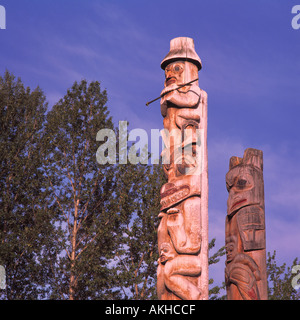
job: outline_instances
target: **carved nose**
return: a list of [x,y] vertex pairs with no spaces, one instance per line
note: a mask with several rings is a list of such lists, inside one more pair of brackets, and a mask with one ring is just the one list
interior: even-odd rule
[[165,77],[168,78],[174,77],[174,75],[172,71],[168,71],[165,73]]

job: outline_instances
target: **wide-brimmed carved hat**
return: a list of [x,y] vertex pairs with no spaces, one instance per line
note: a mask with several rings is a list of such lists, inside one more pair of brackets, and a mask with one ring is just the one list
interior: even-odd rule
[[168,54],[166,56],[161,63],[161,68],[164,70],[168,64],[180,60],[189,61],[193,63],[197,66],[199,71],[202,67],[201,59],[195,51],[194,42],[195,41],[191,38],[187,37],[178,37],[173,39],[170,42],[170,50]]

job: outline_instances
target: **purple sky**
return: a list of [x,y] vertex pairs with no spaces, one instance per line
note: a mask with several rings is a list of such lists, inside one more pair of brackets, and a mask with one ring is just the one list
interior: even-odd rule
[[[45,91],[50,107],[62,97],[75,80],[98,80],[108,91],[109,101],[108,106],[115,123],[122,120],[130,120],[130,128],[163,129],[159,101],[146,108],[146,102],[157,97],[163,88],[164,74],[160,67],[160,62],[168,52],[170,39],[184,35],[194,39],[197,53],[202,58],[203,68],[199,74],[201,88],[208,92],[208,139],[210,192],[209,203],[210,238],[217,237],[217,248],[224,244],[224,225],[226,210],[227,192],[225,186],[225,175],[228,170],[229,158],[234,155],[242,156],[245,149],[249,147],[260,149],[264,151],[264,169],[266,216],[267,251],[277,250],[278,261],[290,263],[299,254],[300,234],[300,128],[300,31],[292,28],[292,7],[300,2],[287,0],[242,0],[148,1],[128,0],[124,1],[82,0],[1,0],[0,4],[6,7],[6,30],[0,30],[0,75],[7,69],[20,77],[25,84],[33,88],[38,85]],[[223,280],[224,259],[217,267],[211,268],[210,272],[219,284]]]

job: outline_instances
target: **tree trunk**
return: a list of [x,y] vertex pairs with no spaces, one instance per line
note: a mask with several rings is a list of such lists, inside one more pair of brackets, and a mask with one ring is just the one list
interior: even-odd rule
[[74,200],[75,207],[74,214],[74,222],[72,232],[71,255],[70,254],[71,264],[70,274],[69,293],[69,300],[74,300],[75,296],[76,288],[76,276],[74,268],[75,268],[76,253],[76,249],[77,231],[78,231],[77,227],[78,209],[79,201],[78,199],[76,203]]

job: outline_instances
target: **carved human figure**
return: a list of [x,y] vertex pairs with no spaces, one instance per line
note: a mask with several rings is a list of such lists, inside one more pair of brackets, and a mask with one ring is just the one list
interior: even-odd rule
[[226,243],[225,247],[227,256],[225,274],[225,283],[227,287],[231,285],[231,289],[228,292],[227,296],[228,300],[237,300],[233,298],[239,297],[244,300],[259,300],[260,298],[258,289],[257,285],[257,281],[261,280],[260,276],[260,272],[258,267],[254,260],[249,256],[242,253],[238,253],[237,242],[236,237],[232,236],[226,239]]
[[[199,205],[198,197],[190,197],[176,206],[169,209],[165,212],[160,212],[161,221],[158,230],[158,245],[160,252],[158,271],[158,280],[160,282],[157,287],[162,289],[158,291],[159,298],[165,300],[170,296],[169,291],[173,293],[179,298],[189,300],[199,300],[201,297],[201,292],[197,285],[197,278],[201,273],[201,263],[198,254],[201,247],[201,242],[199,228],[199,213],[196,217],[197,210],[200,210]],[[187,215],[192,209],[195,216]],[[174,296],[170,299],[177,299]],[[198,220],[198,224],[194,223]]]
[[[158,278],[157,291],[160,299],[187,299],[192,300],[207,299],[208,293],[207,258],[207,221],[205,212],[207,204],[207,187],[202,187],[207,183],[206,176],[207,172],[204,164],[206,155],[203,151],[206,147],[206,130],[207,94],[198,87],[198,72],[201,68],[201,61],[194,49],[193,39],[188,38],[176,38],[171,40],[170,51],[163,61],[161,65],[165,72],[165,87],[161,94],[161,112],[164,118],[163,122],[165,131],[163,137],[166,147],[162,153],[164,170],[168,181],[161,189],[161,202],[160,223],[158,229],[158,246],[160,254],[158,269]],[[202,192],[205,196],[201,202]],[[192,81],[196,80],[185,86],[181,86]]]
[[250,148],[245,150],[243,158],[233,157],[230,160],[230,169],[226,176],[226,184],[229,194],[227,204],[227,211],[225,235],[226,252],[227,256],[225,274],[227,293],[227,298],[233,300],[248,300],[267,299],[267,290],[265,228],[264,194],[263,171],[263,158],[262,151]]

